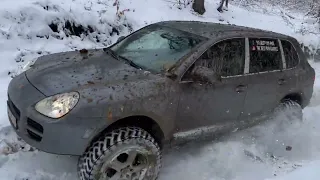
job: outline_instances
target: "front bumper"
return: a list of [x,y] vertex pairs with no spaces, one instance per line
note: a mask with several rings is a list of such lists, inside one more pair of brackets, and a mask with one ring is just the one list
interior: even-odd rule
[[[91,139],[85,136],[88,131],[89,124],[81,124],[89,121],[86,119],[77,118],[72,115],[67,115],[61,118],[61,120],[57,121],[42,115],[34,109],[34,105],[39,101],[46,97],[34,87],[30,84],[25,75],[25,73],[23,73],[11,80],[8,89],[8,99],[7,103],[8,107],[8,115],[9,119],[16,119],[16,124],[14,121],[10,121],[16,132],[22,139],[32,146],[42,151],[55,154],[76,155],[82,155]],[[94,119],[88,122],[95,123]]]

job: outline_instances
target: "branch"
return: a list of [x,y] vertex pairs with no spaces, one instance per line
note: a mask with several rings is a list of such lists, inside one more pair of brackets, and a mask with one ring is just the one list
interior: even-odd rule
[[295,17],[285,12],[283,13],[289,17],[289,18],[294,19],[295,19]]
[[279,9],[281,13],[281,16],[287,24],[293,26],[293,24],[294,23],[290,22],[289,18],[291,17],[286,14],[286,13]]

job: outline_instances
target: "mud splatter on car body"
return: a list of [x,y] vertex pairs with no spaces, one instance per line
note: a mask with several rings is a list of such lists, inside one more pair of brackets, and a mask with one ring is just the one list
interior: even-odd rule
[[[191,21],[168,21],[157,23],[144,27],[108,48],[98,49],[85,49],[78,51],[64,52],[41,56],[30,69],[14,78],[10,83],[8,89],[9,107],[17,121],[16,133],[30,144],[46,152],[62,154],[82,155],[89,145],[106,130],[123,125],[133,125],[141,127],[152,134],[161,144],[169,142],[175,138],[187,136],[195,137],[202,136],[207,131],[232,130],[249,124],[256,119],[260,119],[271,109],[276,106],[285,97],[297,101],[304,107],[308,104],[312,94],[314,71],[307,62],[298,43],[294,38],[277,33],[239,26]],[[180,58],[168,62],[169,56],[158,61],[165,67],[157,72],[150,68],[140,67],[129,57],[135,57],[135,54],[123,55],[130,50],[113,52],[112,48],[128,41],[141,31],[148,32],[148,28],[158,32],[167,31],[160,36],[169,42],[170,48],[182,54]],[[250,61],[249,44],[251,38],[268,38],[276,41],[281,40],[290,42],[298,54],[299,62],[293,68],[254,74],[249,71]],[[243,71],[237,76],[224,77],[217,72],[206,69],[198,70],[194,67],[196,63],[211,47],[220,42],[238,38],[243,39],[243,51],[245,56]],[[38,112],[35,108],[35,104],[44,99],[55,95],[69,92],[77,92],[80,96],[75,106],[66,114],[58,119],[54,119]],[[286,79],[285,88],[279,89],[278,79]],[[257,105],[255,99],[260,100],[264,96],[265,105]],[[200,78],[195,78],[194,70],[200,73]],[[175,37],[170,34],[171,30],[181,36]],[[158,52],[153,55],[160,59],[162,54]],[[285,54],[281,51],[281,57],[283,62]],[[160,64],[152,64],[152,67],[160,67]],[[151,53],[150,49],[145,53]]]

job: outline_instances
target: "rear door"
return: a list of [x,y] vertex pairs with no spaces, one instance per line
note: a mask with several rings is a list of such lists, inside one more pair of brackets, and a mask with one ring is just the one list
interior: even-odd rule
[[283,64],[281,51],[278,39],[274,38],[248,38],[249,44],[249,49],[248,53],[250,58],[249,59],[249,68],[245,75],[248,77],[248,89],[244,104],[244,110],[241,114],[240,119],[244,121],[253,120],[256,118],[262,118],[266,116],[268,112],[269,112],[279,104],[279,98],[281,95],[279,91],[280,84],[283,83],[282,80],[284,78],[282,70],[283,68]]

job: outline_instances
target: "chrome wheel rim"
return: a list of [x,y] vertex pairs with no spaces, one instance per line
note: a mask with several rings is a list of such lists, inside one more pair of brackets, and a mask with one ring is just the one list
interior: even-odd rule
[[105,160],[100,169],[99,176],[96,180],[144,180],[148,176],[147,173],[153,170],[155,166],[156,160],[156,156],[152,154],[152,152],[147,150],[143,147],[139,146],[131,146],[129,147],[123,148],[115,153],[114,153],[109,157]]

